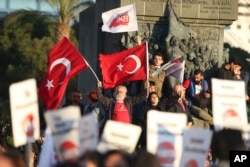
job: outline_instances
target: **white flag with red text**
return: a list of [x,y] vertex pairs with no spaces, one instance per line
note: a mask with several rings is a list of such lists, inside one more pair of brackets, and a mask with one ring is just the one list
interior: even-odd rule
[[114,33],[126,32],[133,31],[137,31],[138,29],[136,13],[135,4],[130,4],[132,5],[129,5],[118,8],[102,13],[102,18],[103,22],[102,31],[104,31]]

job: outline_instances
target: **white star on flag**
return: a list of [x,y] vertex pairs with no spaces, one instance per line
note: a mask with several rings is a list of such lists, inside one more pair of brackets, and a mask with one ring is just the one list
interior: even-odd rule
[[47,81],[46,88],[47,86],[49,91],[51,87],[54,87],[53,83],[52,85],[53,80],[49,81],[48,79]]
[[120,63],[121,64],[117,65],[118,71],[122,71],[122,69],[124,66]]

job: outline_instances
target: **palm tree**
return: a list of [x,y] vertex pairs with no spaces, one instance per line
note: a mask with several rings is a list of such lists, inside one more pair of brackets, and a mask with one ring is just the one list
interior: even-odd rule
[[80,12],[88,7],[93,4],[94,4],[94,2],[90,0],[37,0],[40,1],[44,1],[48,3],[56,12],[56,13],[58,16],[58,22],[56,28],[56,35],[55,33],[56,42],[60,41],[63,37],[65,37],[69,38],[71,29],[70,25],[77,17]]

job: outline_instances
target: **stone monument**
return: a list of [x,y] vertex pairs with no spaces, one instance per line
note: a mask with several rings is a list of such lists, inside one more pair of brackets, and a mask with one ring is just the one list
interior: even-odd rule
[[[98,56],[99,53],[113,53],[133,46],[135,42],[135,36],[140,35],[143,41],[148,41],[149,56],[158,51],[162,52],[165,56],[166,62],[176,57],[180,56],[184,57],[186,61],[185,76],[190,76],[195,69],[199,69],[203,70],[208,78],[212,76],[213,70],[221,66],[224,61],[223,38],[224,27],[230,24],[237,19],[238,13],[238,1],[226,0],[97,0],[96,4],[80,13],[80,22],[79,49],[98,76],[101,80]],[[115,34],[103,32],[101,31],[102,21],[101,14],[106,11],[123,6],[128,5],[135,2],[138,22],[138,32],[119,33]],[[79,75],[78,84],[78,89],[82,91],[85,97],[89,90],[96,88],[96,79],[90,69],[84,71]]]

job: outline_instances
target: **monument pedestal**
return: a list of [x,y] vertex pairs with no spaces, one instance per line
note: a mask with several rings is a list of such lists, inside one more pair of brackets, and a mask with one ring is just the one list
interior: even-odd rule
[[[178,56],[183,56],[186,61],[185,76],[190,77],[195,69],[200,69],[204,71],[208,79],[213,76],[215,70],[222,65],[225,59],[223,51],[224,26],[230,24],[237,19],[238,1],[226,0],[138,0],[99,0],[95,5],[80,13],[80,24],[79,49],[91,66],[101,80],[101,76],[98,57],[99,53],[112,53],[120,51],[125,48],[129,48],[135,45],[135,36],[140,35],[143,41],[148,41],[149,57],[156,52],[162,52],[165,56],[166,61]],[[119,33],[114,34],[101,31],[102,21],[101,16],[103,12],[126,5],[131,4],[135,2],[139,29],[138,32]],[[86,103],[88,91],[96,88],[96,79],[89,69],[84,71],[79,75],[78,82],[78,88],[84,95],[84,103]]]

